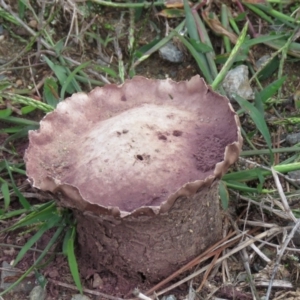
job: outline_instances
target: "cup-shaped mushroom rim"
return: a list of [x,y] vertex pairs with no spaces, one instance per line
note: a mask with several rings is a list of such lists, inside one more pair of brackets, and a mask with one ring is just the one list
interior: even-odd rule
[[[68,207],[80,209],[97,215],[101,214],[124,218],[123,217],[144,215],[149,216],[165,213],[171,208],[178,197],[189,197],[194,195],[199,192],[202,188],[211,186],[216,181],[220,179],[227,171],[230,166],[238,159],[242,145],[242,139],[239,119],[232,106],[227,98],[215,92],[197,75],[190,80],[177,83],[169,79],[163,80],[147,79],[138,75],[131,80],[127,80],[121,85],[110,84],[101,88],[96,88],[88,94],[78,93],[58,104],[56,110],[46,115],[41,122],[41,128],[36,131],[30,131],[29,136],[30,144],[25,154],[25,159],[27,166],[27,176],[34,187],[61,195],[60,199],[63,205]],[[130,87],[139,85],[144,86],[149,85],[153,89],[153,94],[161,93],[161,87],[158,88],[154,85],[165,85],[166,92],[172,99],[172,103],[177,102],[184,106],[189,104],[183,104],[171,96],[172,88],[176,87],[179,94],[185,90],[194,92],[200,90],[203,95],[211,94],[227,104],[235,123],[236,133],[236,139],[225,147],[222,160],[216,163],[214,168],[205,179],[188,181],[174,192],[170,193],[160,205],[147,206],[143,205],[131,211],[126,211],[122,210],[117,206],[103,206],[99,203],[95,204],[84,197],[77,186],[70,183],[64,182],[58,178],[45,172],[37,171],[38,167],[33,167],[34,161],[38,156],[35,152],[42,142],[36,137],[42,134],[49,135],[49,125],[61,112],[65,113],[66,118],[70,117],[68,113],[68,105],[79,105],[81,109],[89,99],[101,98],[104,93],[111,95],[116,91],[119,95],[107,103],[109,107],[101,116],[106,119],[128,109],[134,105],[127,99],[131,94]],[[90,122],[94,122],[92,115],[92,111],[89,111]],[[162,99],[157,99],[155,104],[162,103]],[[192,100],[191,105],[196,105],[197,100]],[[82,112],[78,111],[76,113],[80,114]],[[125,89],[126,93],[122,94]]]

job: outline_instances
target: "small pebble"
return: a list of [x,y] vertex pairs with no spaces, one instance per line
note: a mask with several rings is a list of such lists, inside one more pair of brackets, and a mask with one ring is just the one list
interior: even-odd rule
[[0,42],[4,40],[5,36],[4,35],[4,30],[2,25],[0,25]]
[[184,54],[170,41],[159,49],[159,53],[162,59],[166,60],[170,62],[176,63],[180,63],[184,61]]
[[250,85],[248,76],[249,72],[248,67],[244,65],[241,65],[229,71],[226,76],[223,82],[223,87],[225,90],[228,96],[232,101],[233,99],[233,95],[236,94],[245,99],[254,99],[254,94],[252,89]]
[[263,65],[269,60],[271,56],[269,54],[265,54],[267,55],[264,55],[256,61],[255,66],[256,64],[257,69],[260,69],[262,66]]
[[102,288],[103,286],[103,281],[99,275],[100,274],[96,273],[93,276],[93,288]]
[[30,293],[29,298],[31,300],[44,300],[46,297],[46,291],[40,286],[35,286]]
[[[8,280],[6,279],[11,278],[18,278],[19,275],[20,277],[20,272],[11,266],[8,262],[4,261],[2,263],[2,268],[0,271],[0,279],[1,277],[0,286],[0,290],[4,290],[10,287],[14,282],[15,281]],[[34,281],[26,277],[23,281],[13,288],[14,293],[15,292],[22,292],[29,293],[34,287],[35,286]]]
[[35,20],[30,20],[28,24],[29,27],[34,28],[36,29],[38,26],[38,22]]
[[73,295],[71,299],[72,300],[92,300],[90,298],[84,295],[78,294],[74,295]]
[[286,142],[290,145],[294,145],[300,142],[300,132],[296,133],[288,134],[286,137]]
[[294,180],[296,180],[299,184],[300,182],[300,170],[298,170],[294,171],[288,172],[289,177]]
[[19,87],[23,85],[23,83],[21,79],[18,79],[15,84],[17,88],[18,87]]
[[169,296],[165,296],[161,299],[164,300],[176,300],[176,297],[173,295],[167,295]]

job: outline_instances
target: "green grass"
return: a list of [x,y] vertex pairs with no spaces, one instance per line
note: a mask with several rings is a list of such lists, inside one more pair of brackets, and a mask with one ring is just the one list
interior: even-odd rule
[[[13,72],[18,71],[16,62],[22,60],[26,64],[32,53],[36,54],[47,74],[43,79],[40,89],[35,91],[36,82],[31,82],[29,88],[18,90],[9,76],[0,78],[0,134],[5,134],[6,138],[0,149],[3,154],[0,164],[0,221],[9,221],[11,225],[0,232],[16,231],[31,232],[31,236],[15,258],[15,266],[24,257],[46,232],[52,232],[52,238],[31,267],[8,289],[0,293],[0,297],[9,291],[32,271],[37,272],[54,258],[46,253],[55,246],[62,245],[60,249],[54,248],[57,252],[61,251],[67,257],[71,273],[78,290],[82,293],[82,288],[75,254],[76,244],[76,225],[69,211],[55,206],[55,199],[41,204],[34,204],[23,195],[22,187],[18,183],[19,178],[25,178],[26,172],[24,162],[17,149],[18,144],[27,139],[28,131],[39,128],[39,119],[56,108],[58,103],[75,92],[87,91],[110,82],[121,83],[135,74],[138,66],[144,62],[160,48],[175,37],[183,44],[193,59],[199,73],[215,91],[224,94],[222,82],[230,69],[242,63],[248,65],[256,88],[255,100],[251,102],[236,95],[235,100],[239,106],[238,114],[252,130],[243,129],[244,147],[241,157],[250,157],[257,165],[243,169],[239,163],[227,174],[223,177],[220,187],[220,196],[223,208],[228,209],[232,191],[259,203],[264,196],[278,198],[278,191],[272,182],[272,168],[286,178],[288,172],[300,170],[298,146],[275,148],[271,136],[280,129],[287,131],[290,125],[297,126],[300,122],[298,115],[288,116],[282,114],[271,121],[265,120],[265,113],[283,103],[282,88],[289,79],[283,71],[288,59],[300,59],[300,46],[295,37],[299,31],[300,21],[295,12],[296,8],[287,15],[276,3],[258,4],[243,3],[244,9],[255,18],[263,20],[271,28],[267,33],[259,34],[246,16],[236,6],[237,17],[233,17],[228,7],[224,3],[220,8],[220,13],[211,13],[205,16],[185,0],[182,10],[186,17],[177,19],[168,36],[162,34],[157,21],[153,16],[153,7],[162,7],[162,2],[115,3],[110,1],[94,0],[88,2],[86,7],[78,5],[78,10],[72,10],[72,6],[63,7],[68,13],[70,21],[68,35],[62,37],[56,34],[54,24],[64,9],[58,5],[53,9],[45,2],[43,6],[43,15],[27,1],[18,1],[18,11],[15,11],[3,1],[0,2],[0,16],[5,30],[13,33],[15,26],[26,28],[30,37],[26,39],[14,33],[14,37],[22,46],[22,51],[0,67],[0,73],[9,70]],[[128,40],[124,32],[114,31],[115,25],[106,24],[106,30],[99,31],[98,15],[104,7],[109,7],[122,15],[122,11],[126,11],[130,22],[130,34]],[[112,60],[104,63],[96,63],[90,59],[72,58],[72,42],[84,52],[91,51],[87,43],[97,45],[97,53],[105,60],[107,55]],[[264,45],[272,52],[270,60],[258,70],[253,69],[251,62],[252,52],[256,45]],[[141,47],[139,43],[149,23],[156,33],[154,37]],[[28,26],[24,19],[27,14],[42,25],[34,29]],[[223,40],[222,52],[214,45],[215,35]],[[211,25],[220,18],[224,29],[223,33]],[[224,32],[229,32],[237,37],[235,45]],[[278,153],[285,154],[288,158],[278,163]],[[274,24],[281,25],[280,33],[272,29]],[[259,137],[263,147],[255,147],[255,141]],[[298,193],[298,185],[294,184],[290,193]],[[141,27],[137,28],[140,23],[142,14],[146,16]],[[299,216],[300,212],[297,207],[292,213]],[[19,205],[12,205],[16,198]],[[29,66],[26,72],[31,72]],[[276,76],[270,76],[276,71]]]

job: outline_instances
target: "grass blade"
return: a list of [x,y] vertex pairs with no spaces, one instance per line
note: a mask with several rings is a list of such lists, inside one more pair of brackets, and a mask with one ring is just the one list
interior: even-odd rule
[[[228,16],[228,10],[227,5],[223,4],[221,6],[221,21],[222,25],[226,30],[230,30]],[[227,53],[231,52],[231,46],[229,38],[227,36],[223,35],[223,40],[225,48]]]
[[62,250],[64,255],[66,255],[67,257],[68,253],[68,242],[71,237],[73,230],[73,229],[71,226],[67,231],[64,238]]
[[243,184],[237,181],[226,181],[226,183],[227,187],[231,189],[236,190],[243,192],[250,193],[259,193],[268,194],[273,192],[277,190],[272,190],[257,188],[250,187],[245,184]]
[[[259,155],[268,154],[269,152],[269,150],[267,149],[257,149],[253,150],[245,150],[241,152],[240,156],[248,156]],[[275,153],[282,153],[287,152],[285,153],[296,152],[300,152],[300,147],[298,146],[294,146],[292,147],[272,148],[272,152]]]
[[263,103],[267,103],[265,102],[274,95],[283,84],[285,81],[287,77],[288,76],[283,76],[283,77],[273,82],[263,89],[259,94],[261,99]]
[[258,129],[264,138],[270,151],[271,163],[273,163],[273,159],[272,146],[271,138],[268,127],[265,121],[264,117],[254,105],[249,102],[238,95],[234,95],[234,98],[238,103],[241,107],[243,109],[248,112],[251,118],[255,124],[257,129]]
[[45,256],[49,251],[50,249],[57,240],[61,233],[64,228],[63,226],[60,226],[55,233],[45,248],[41,254],[32,266],[20,277],[5,290],[4,291],[0,293],[0,296],[2,296],[10,291],[25,279],[27,276],[29,274],[37,267],[40,262]]
[[56,213],[57,215],[57,209],[55,205],[54,201],[51,201],[41,205],[36,209],[35,207],[31,207],[31,210],[27,210],[27,212],[30,211],[34,210],[35,211],[31,212],[20,220],[11,226],[5,229],[5,231],[11,231],[21,227],[33,225],[33,224],[45,221],[52,218]]
[[86,61],[88,62],[83,63],[75,68],[68,76],[65,81],[63,85],[62,86],[60,97],[61,100],[63,100],[65,96],[65,92],[66,92],[69,85],[74,79],[75,81],[75,75],[83,69],[90,65],[91,63],[91,61]]
[[271,41],[283,39],[289,37],[285,34],[279,34],[275,35],[264,35],[248,40],[244,42],[243,47],[248,48],[249,48],[255,45],[263,43],[267,43]]
[[227,188],[226,182],[224,181],[220,181],[219,186],[219,193],[223,210],[227,210],[228,209],[229,201],[229,194]]
[[79,274],[77,261],[75,255],[74,248],[75,236],[76,230],[75,225],[72,229],[72,232],[70,238],[68,239],[67,246],[67,253],[68,261],[71,273],[77,288],[80,292],[81,293],[83,292]]
[[[240,171],[239,171],[227,174],[226,174],[221,178],[227,182],[228,181],[232,181],[245,182],[258,179],[258,175],[266,177],[267,176],[272,175],[272,174],[271,170],[267,170],[259,168],[256,168],[252,169]],[[279,165],[273,166],[274,170],[280,173],[286,173],[288,172],[300,170],[300,163],[298,162],[296,163],[287,164],[283,165]],[[257,169],[259,169],[259,174]]]
[[4,210],[7,210],[8,206],[9,208],[10,200],[10,196],[8,184],[9,183],[5,182],[1,185],[1,191],[3,196],[4,202]]
[[179,39],[189,51],[197,62],[198,66],[202,73],[208,83],[210,83],[212,82],[212,78],[210,73],[207,67],[207,65],[206,61],[203,60],[202,57],[203,54],[196,51],[194,47],[182,36],[178,34],[176,34]]
[[300,21],[296,21],[295,19],[287,15],[277,11],[273,9],[269,6],[267,6],[259,4],[255,4],[255,8],[256,7],[273,17],[280,21],[286,25],[292,28],[294,28],[296,27],[295,23],[299,25]]
[[269,23],[273,25],[274,23],[274,21],[266,14],[256,6],[252,4],[245,2],[243,2],[243,4],[255,13],[261,18]]
[[53,111],[53,107],[52,107],[49,105],[40,101],[35,100],[31,98],[15,94],[7,92],[3,92],[2,95],[7,98],[15,102],[31,106],[41,110],[45,112],[48,112]]
[[31,125],[24,127],[20,128],[18,131],[12,134],[5,140],[3,144],[4,146],[11,142],[11,141],[25,137],[27,137],[30,130],[35,130],[39,128],[39,124],[35,125]]
[[58,215],[57,215],[55,216],[54,216],[42,225],[38,231],[30,238],[22,248],[16,258],[14,262],[14,266],[21,260],[28,251],[42,236],[46,231],[54,227],[54,226],[58,226],[62,219],[62,217]]
[[[61,65],[54,64],[48,57],[44,55],[43,57],[46,62],[51,69],[59,80],[61,86],[63,86],[67,79],[67,75],[68,73],[66,68]],[[74,86],[74,84],[69,83],[66,89],[66,90],[69,94],[73,94],[76,90]]]
[[157,51],[168,42],[179,32],[184,28],[185,22],[186,21],[182,21],[174,30],[169,33],[169,35],[162,39],[161,40],[161,41],[157,43],[150,49],[144,53],[142,57],[141,57],[136,61],[134,62],[133,67],[135,67],[140,63],[145,60],[152,54]]
[[2,120],[2,121],[11,123],[16,124],[25,125],[23,126],[30,125],[39,125],[39,122],[34,121],[12,116],[2,117],[0,115],[0,120]]
[[[186,16],[186,25],[190,38],[198,43],[205,42],[200,39],[198,31],[197,24],[187,0],[184,0],[184,8]],[[197,57],[197,62],[200,69],[208,83],[211,84],[213,80],[213,79],[207,60],[205,55],[204,54],[193,49],[194,50],[192,54],[194,58]],[[191,47],[187,49],[191,52]],[[196,51],[197,55],[195,53]]]
[[48,104],[54,108],[56,108],[57,105],[59,101],[58,89],[58,85],[56,80],[52,77],[49,77],[45,79],[45,80],[43,88],[43,97],[45,102],[46,100],[47,104]]
[[9,117],[12,113],[12,110],[10,109],[2,109],[4,110],[0,110],[0,119],[4,119]]
[[235,58],[239,52],[239,50],[243,44],[245,39],[248,27],[248,23],[246,23],[237,41],[237,42],[232,51],[230,57],[229,57],[219,73],[211,85],[213,90],[216,90],[223,80],[231,67],[235,60]]
[[262,117],[264,114],[264,106],[261,98],[259,93],[256,90],[255,95],[255,97],[254,102],[255,106],[260,113]]
[[2,220],[9,219],[14,217],[19,216],[28,212],[28,210],[26,209],[17,209],[19,210],[14,210],[6,212],[4,213],[6,214],[0,215],[0,220]]
[[10,167],[7,161],[5,159],[6,168],[8,172],[11,182],[13,189],[16,195],[18,196],[20,204],[26,209],[29,209],[31,206],[29,202],[26,199],[21,193],[15,184]]

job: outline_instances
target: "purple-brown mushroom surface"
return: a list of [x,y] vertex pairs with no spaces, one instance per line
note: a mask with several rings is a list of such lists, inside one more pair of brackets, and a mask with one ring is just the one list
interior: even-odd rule
[[222,224],[218,196],[218,181],[239,156],[242,143],[238,118],[227,98],[212,91],[198,75],[188,81],[176,82],[169,79],[158,80],[135,77],[121,85],[110,84],[93,90],[88,94],[78,93],[61,102],[54,111],[46,115],[40,124],[40,129],[29,133],[30,143],[25,155],[28,177],[34,187],[55,193],[60,204],[73,210],[78,223],[77,229],[82,258],[98,270],[105,268],[112,273],[127,279],[138,278],[155,282],[165,277],[221,238]]
[[135,212],[146,213],[166,211],[180,195],[193,195],[200,187],[205,178],[220,178],[238,157],[240,148],[240,138],[237,118],[227,99],[211,91],[200,77],[196,76],[189,81],[176,83],[170,80],[159,81],[136,77],[120,86],[108,85],[102,88],[97,88],[88,94],[78,93],[60,103],[55,111],[49,114],[43,119],[39,130],[30,132],[30,145],[26,153],[27,173],[34,186],[40,189],[54,192],[59,191],[76,202],[68,204],[94,211],[97,206],[108,213],[125,216]]

